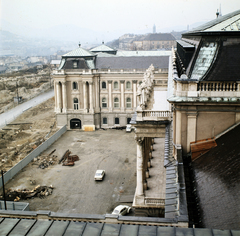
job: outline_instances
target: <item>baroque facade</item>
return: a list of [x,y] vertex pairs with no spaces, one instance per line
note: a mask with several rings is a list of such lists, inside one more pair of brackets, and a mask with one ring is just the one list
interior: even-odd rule
[[95,128],[107,128],[111,127],[124,126],[130,122],[131,118],[134,113],[137,106],[137,88],[139,83],[141,83],[143,75],[147,68],[152,64],[155,83],[159,85],[162,90],[166,90],[167,85],[168,63],[170,52],[152,52],[144,51],[140,53],[136,51],[117,51],[103,44],[90,50],[86,50],[80,47],[62,56],[62,60],[59,69],[54,71],[53,75],[55,83],[55,110],[57,117],[57,126],[67,125],[67,129],[82,129],[86,131],[95,130]]
[[184,154],[190,153],[199,152],[199,155],[215,145],[214,139],[223,132],[232,126],[240,123],[240,66],[240,33],[239,29],[240,21],[240,10],[234,12],[218,18],[182,35],[182,40],[177,40],[177,50],[172,52],[172,63],[169,69],[169,76],[171,76],[169,90],[170,90],[168,101],[172,104],[173,114],[173,139],[175,147],[182,147]]

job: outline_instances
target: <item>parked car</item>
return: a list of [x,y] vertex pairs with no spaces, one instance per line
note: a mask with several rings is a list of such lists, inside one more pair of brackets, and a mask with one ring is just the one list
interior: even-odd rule
[[104,174],[105,176],[105,170],[97,170],[94,177],[95,180],[103,180]]
[[120,205],[116,207],[112,213],[114,215],[124,215],[129,213],[131,209],[132,208],[126,205]]
[[131,125],[127,125],[126,128],[126,132],[131,132],[132,130],[132,126]]

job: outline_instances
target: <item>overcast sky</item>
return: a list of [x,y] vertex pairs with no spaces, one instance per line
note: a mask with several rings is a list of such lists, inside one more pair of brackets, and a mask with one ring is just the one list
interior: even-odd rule
[[95,31],[108,32],[119,30],[128,33],[135,33],[136,31],[148,29],[150,33],[155,23],[158,33],[162,29],[181,25],[187,29],[187,26],[197,22],[209,21],[215,18],[215,14],[220,5],[223,15],[234,11],[240,9],[240,0],[1,0],[1,19],[17,26],[25,26],[37,29],[43,29],[57,26],[58,25],[75,25],[82,28],[90,29]]

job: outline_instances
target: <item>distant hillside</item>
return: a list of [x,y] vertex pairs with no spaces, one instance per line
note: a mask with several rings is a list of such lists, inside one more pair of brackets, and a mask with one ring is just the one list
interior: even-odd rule
[[[136,39],[137,38],[141,38],[139,37],[145,38],[152,34],[147,33],[149,34],[125,34],[119,37],[119,38],[106,43],[106,45],[107,45],[113,48],[118,49],[122,49],[123,47],[123,45],[125,45],[124,50],[131,50],[130,45],[132,40]],[[181,36],[185,31],[176,32],[178,31],[173,31],[170,33],[163,33],[162,35],[172,34],[176,39],[177,40],[181,39]]]
[[71,50],[76,46],[71,43],[66,42],[42,39],[33,39],[17,35],[10,32],[4,30],[0,30],[0,36],[1,40],[0,47],[0,56],[4,56],[15,55],[23,57],[32,56],[47,56],[51,55],[55,53],[59,50]]

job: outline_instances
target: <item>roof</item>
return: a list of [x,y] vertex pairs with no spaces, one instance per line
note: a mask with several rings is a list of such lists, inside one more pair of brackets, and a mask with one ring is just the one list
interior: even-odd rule
[[78,48],[68,53],[63,55],[62,57],[93,57],[97,55],[92,52],[88,50],[84,49],[81,47]]
[[124,51],[118,50],[116,55],[100,52],[101,53],[97,53],[97,58],[102,57],[142,57],[147,56],[145,57],[158,56],[169,56],[171,55],[171,51],[169,50],[150,51]]
[[90,51],[93,52],[103,52],[118,51],[108,46],[106,46],[103,42],[102,45],[96,47],[91,49]]
[[174,41],[176,40],[174,36],[172,34],[168,33],[158,33],[154,34],[150,34],[146,36],[143,40],[146,41],[148,40],[153,41]]
[[238,10],[233,12],[217,18],[198,27],[187,33],[186,34],[198,32],[215,31],[240,31],[240,10]]
[[96,63],[96,68],[101,69],[145,69],[149,68],[150,65],[153,64],[154,68],[168,68],[169,60],[169,56],[160,56],[162,57],[156,56],[132,57],[128,56],[130,57],[101,57],[97,58]]
[[239,182],[240,176],[240,141],[239,137],[240,129],[240,124],[226,133],[223,132],[223,135],[216,139],[217,146],[191,163],[195,177],[196,189],[201,210],[201,218],[203,223],[203,227],[212,228],[239,229],[240,215],[239,216],[240,188]]
[[169,227],[150,225],[123,224],[105,223],[92,222],[86,221],[52,220],[30,219],[8,218],[0,218],[0,234],[3,235],[32,235],[74,235],[93,236],[102,235],[137,236],[158,236],[162,235],[169,236],[185,235],[192,236],[196,235],[201,236],[210,235],[208,236],[231,235],[239,235],[240,231],[236,230],[222,230],[212,229],[190,228],[173,227]]
[[178,45],[179,44],[184,48],[195,48],[195,46],[189,43],[182,40],[177,40]]

